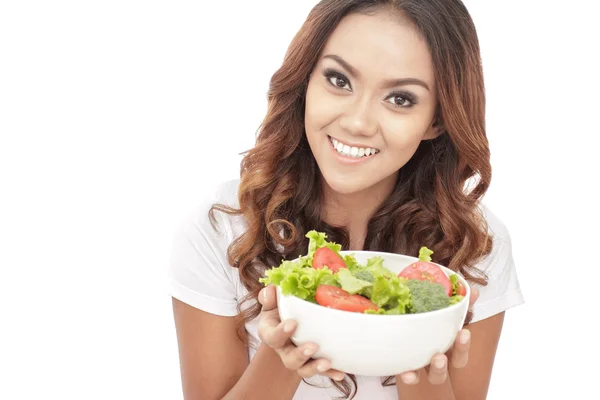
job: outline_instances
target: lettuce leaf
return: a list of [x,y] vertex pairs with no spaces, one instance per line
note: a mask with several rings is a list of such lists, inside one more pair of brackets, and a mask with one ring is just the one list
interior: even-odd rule
[[369,294],[371,301],[378,305],[380,308],[384,308],[387,310],[396,309],[397,314],[404,314],[411,303],[411,296],[410,291],[406,283],[406,279],[393,276],[390,279],[379,275],[376,279]]
[[327,241],[327,235],[324,233],[311,230],[305,235],[309,240],[308,251],[306,256],[301,257],[302,263],[308,266],[312,266],[313,257],[317,249],[322,247],[326,247],[332,250],[341,257],[339,253],[341,250],[341,245],[336,243]]
[[315,302],[315,295],[318,286],[323,284],[337,286],[339,285],[331,270],[327,268],[317,269],[303,265],[299,262],[283,261],[280,267],[267,270],[264,278],[260,278],[259,282],[267,286],[271,284],[280,286],[284,295],[292,295],[311,302]]
[[365,288],[373,286],[374,283],[360,279],[351,273],[349,269],[340,269],[336,274],[339,285],[341,288],[351,294],[355,294],[363,291]]
[[465,296],[456,295],[454,295],[450,297],[450,305],[453,305],[460,302],[464,297]]
[[451,282],[452,286],[452,294],[453,296],[456,295],[458,288],[459,282],[458,277],[456,274],[452,274],[449,278]]

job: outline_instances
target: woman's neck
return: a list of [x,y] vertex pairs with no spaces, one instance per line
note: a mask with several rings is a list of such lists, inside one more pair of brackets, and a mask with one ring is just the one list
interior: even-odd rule
[[350,237],[350,248],[345,250],[362,250],[367,233],[368,223],[377,210],[393,191],[396,180],[396,175],[389,177],[362,191],[349,194],[343,194],[336,192],[328,185],[324,179],[321,179],[323,190],[323,204],[322,217],[329,225],[344,227],[348,230]]

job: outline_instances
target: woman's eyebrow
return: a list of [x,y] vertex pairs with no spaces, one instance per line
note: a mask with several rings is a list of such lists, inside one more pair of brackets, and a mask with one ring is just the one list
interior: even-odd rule
[[[415,78],[400,78],[398,79],[392,79],[384,81],[384,87],[392,87],[399,86],[416,85],[424,87],[426,90],[430,91],[429,85],[422,80]],[[356,77],[360,77],[360,73],[351,65],[341,57],[337,55],[333,54],[329,54],[322,57],[327,58],[334,60],[347,70],[351,74]]]

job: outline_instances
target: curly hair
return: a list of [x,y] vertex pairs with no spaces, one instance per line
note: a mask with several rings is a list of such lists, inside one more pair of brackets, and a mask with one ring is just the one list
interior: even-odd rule
[[[282,259],[298,258],[307,248],[306,232],[313,229],[327,233],[329,238],[348,249],[349,235],[345,227],[331,226],[322,220],[322,177],[308,144],[304,127],[304,110],[308,80],[329,37],[342,18],[351,13],[371,14],[381,10],[396,12],[412,21],[428,45],[434,65],[438,103],[436,118],[443,131],[437,138],[421,142],[413,157],[400,169],[394,190],[370,219],[363,249],[415,255],[421,245],[435,250],[434,261],[462,274],[469,282],[486,285],[486,275],[475,267],[476,262],[490,253],[492,245],[485,220],[478,206],[491,181],[490,153],[485,131],[485,93],[478,38],[474,24],[461,0],[323,0],[315,6],[292,41],[281,66],[271,78],[268,94],[268,110],[257,135],[255,147],[245,153],[241,165],[238,209],[215,203],[210,212],[214,222],[214,211],[243,216],[247,223],[247,230],[233,241],[228,248],[229,263],[237,269],[249,295],[240,301],[240,332],[246,322],[258,317],[261,305],[255,301],[242,312],[241,303],[256,299],[262,287],[259,281],[267,267],[279,265]],[[350,375],[348,380],[332,383],[348,398],[354,397],[357,389],[356,378]],[[393,376],[382,380],[383,385],[392,385]]]

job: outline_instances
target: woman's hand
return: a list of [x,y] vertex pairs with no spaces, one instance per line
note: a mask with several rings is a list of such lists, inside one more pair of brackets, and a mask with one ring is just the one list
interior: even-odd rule
[[337,380],[344,380],[344,373],[331,369],[331,364],[329,360],[323,359],[312,360],[311,356],[315,354],[318,350],[318,346],[313,343],[306,343],[299,347],[295,346],[290,339],[298,324],[294,320],[280,321],[277,306],[277,300],[275,287],[271,285],[261,290],[259,294],[258,299],[262,306],[258,331],[259,339],[265,344],[272,348],[278,354],[286,368],[296,371],[303,378],[308,378],[318,374]]
[[[400,375],[401,381],[408,385],[417,384],[423,377],[419,375],[424,372],[428,381],[432,384],[437,385],[444,383],[448,377],[448,359],[445,354],[439,353],[434,355],[429,366],[421,371],[414,371],[406,372]],[[469,352],[470,340],[470,331],[466,329],[462,329],[458,334],[451,351],[451,364],[453,368],[462,368],[467,365]],[[479,294],[478,290],[472,286],[469,306],[469,310],[478,298]]]

